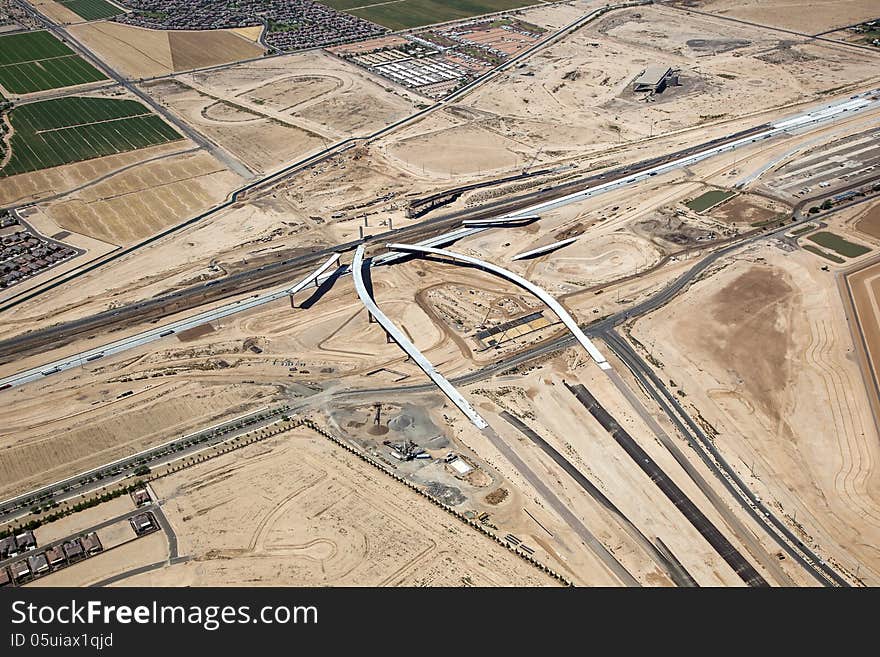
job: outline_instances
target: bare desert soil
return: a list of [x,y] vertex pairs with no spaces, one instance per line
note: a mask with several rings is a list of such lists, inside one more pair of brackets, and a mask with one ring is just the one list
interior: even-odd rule
[[720,0],[709,0],[698,3],[684,1],[674,3],[684,8],[692,8],[708,12],[769,26],[811,34],[815,34],[877,18],[877,4],[871,0],[767,0],[746,0],[742,1]]
[[388,92],[364,72],[329,55],[321,53],[304,53],[210,72],[179,76],[171,80],[147,84],[144,89],[255,171],[267,171],[316,151],[348,136],[365,135],[413,111],[412,100],[405,92]]
[[196,152],[147,163],[105,179],[48,206],[48,212],[57,224],[65,229],[118,245],[130,244],[170,226],[179,223],[224,200],[229,190],[241,184],[241,179],[227,170],[212,156],[205,152]]
[[710,216],[726,224],[742,224],[751,225],[769,221],[777,217],[785,216],[788,207],[775,200],[755,194],[741,194],[727,201],[710,211]]
[[[623,142],[744,117],[764,109],[797,103],[826,90],[875,79],[880,55],[837,46],[806,43],[798,37],[700,15],[687,15],[669,7],[653,6],[619,11],[600,19],[531,58],[524,69],[516,68],[487,84],[449,108],[397,133],[388,142],[388,154],[395,163],[414,172],[429,171],[440,177],[523,167],[542,149],[536,161],[601,152]],[[630,82],[648,65],[660,63],[680,69],[681,86],[672,86],[647,104],[629,90]]]
[[880,205],[876,204],[867,209],[863,215],[859,218],[855,224],[855,229],[859,232],[875,239],[880,240]]
[[28,2],[41,12],[50,18],[61,23],[69,24],[72,23],[79,23],[83,21],[82,17],[58,3],[51,0],[28,0]]
[[222,64],[259,57],[264,53],[264,49],[250,38],[233,30],[189,31],[173,31],[153,30],[105,21],[72,26],[70,32],[115,69],[130,78],[143,78],[166,75],[176,72]]
[[801,252],[786,254],[772,246],[756,248],[728,262],[726,267],[705,282],[695,284],[688,294],[636,323],[633,334],[663,366],[663,375],[677,382],[694,414],[699,413],[717,436],[714,442],[754,488],[798,528],[805,541],[817,545],[822,553],[853,573],[860,562],[862,579],[868,584],[877,581],[880,565],[872,537],[878,532],[877,434],[858,365],[852,357],[852,342],[833,275],[820,269],[813,255]]
[[[0,463],[0,495],[35,487],[50,480],[55,481],[142,450],[149,446],[217,422],[220,418],[262,408],[266,403],[264,398],[275,391],[271,386],[189,384],[185,382],[153,380],[133,383],[109,383],[103,388],[81,389],[70,411],[55,413],[65,395],[56,396],[50,393],[38,398],[23,396],[9,400],[16,409],[16,418],[7,417],[0,432],[2,448]],[[118,395],[131,389],[135,394],[117,400]]]
[[[529,167],[574,166],[531,181],[469,192],[427,218],[693,145],[877,85],[880,54],[808,40],[801,36],[655,5],[611,13],[459,100],[382,138],[362,143],[130,256],[20,306],[0,321],[1,339],[322,247],[408,224],[404,209],[413,197]],[[367,316],[347,275],[321,295],[284,299],[7,392],[0,414],[0,498],[15,494],[257,408],[287,402],[417,483],[523,540],[547,563],[579,585],[619,584],[574,528],[491,440],[467,423],[437,390],[406,391],[427,379]],[[792,244],[772,241],[736,253],[663,308],[627,327],[736,469],[823,558],[872,585],[880,582],[877,433],[835,277],[841,272]],[[189,561],[122,580],[122,584],[503,585],[554,584],[532,566],[319,435],[302,429],[160,479],[157,486]],[[675,456],[608,378],[578,349],[568,349],[461,389],[511,450],[537,473],[641,584],[669,587],[673,581],[638,539],[500,415],[512,411],[581,469],[650,541],[661,539],[701,586],[742,585],[734,572],[563,386],[584,383],[772,585],[814,584],[731,499],[720,504],[680,468],[682,457],[717,488],[717,482],[664,417],[658,420],[686,456]],[[654,294],[719,242],[789,212],[789,205],[752,188],[702,215],[682,205],[710,188],[729,189],[750,175],[797,157],[812,141],[864,127],[877,116],[866,113],[805,135],[788,135],[544,214],[534,225],[485,231],[451,247],[508,267],[556,295],[582,324],[618,311]],[[424,100],[325,53],[308,52],[142,82],[141,87],[256,175],[269,172],[347,137],[364,136],[413,112]],[[0,190],[0,205],[44,199],[33,220],[112,245],[132,243],[211,207],[244,181],[187,141],[7,179]],[[560,334],[558,319],[523,291],[481,271],[414,259],[372,271],[376,302],[445,376],[457,377]],[[151,77],[220,60],[221,51],[247,58],[255,33],[173,34],[98,23],[73,29],[132,77]],[[73,568],[45,580],[84,585],[166,557],[165,540],[158,533],[137,549],[114,550],[93,568]],[[394,462],[371,422],[376,402],[392,416],[418,418],[419,430],[390,428],[387,436],[429,439],[433,463]],[[146,326],[130,326],[1,365],[0,377],[140,331]],[[632,79],[654,62],[681,69],[681,82],[648,102],[629,91]],[[811,29],[857,19],[866,3],[800,2],[788,14],[819,13]],[[599,2],[575,2],[525,11],[528,21],[557,28]],[[475,333],[531,313],[543,313],[527,330],[507,333],[498,348],[484,348]],[[833,225],[834,232],[880,238],[872,209]],[[578,240],[548,256],[513,262],[513,255],[571,236]],[[441,463],[447,449],[463,454],[475,468],[466,479]],[[702,9],[760,14],[768,4],[717,2]],[[621,363],[612,359],[617,372],[647,408],[656,411]],[[863,316],[873,309],[873,287],[859,296]]]
[[157,481],[154,487],[180,540],[180,550],[193,560],[123,581],[125,585],[246,585],[471,586],[554,585],[554,580],[414,492],[315,433],[302,429],[224,456]]

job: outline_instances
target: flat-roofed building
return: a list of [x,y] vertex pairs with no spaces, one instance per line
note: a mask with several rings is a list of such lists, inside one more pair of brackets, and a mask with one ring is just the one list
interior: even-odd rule
[[662,92],[673,72],[671,67],[664,65],[652,65],[647,68],[637,77],[633,81],[633,92]]
[[11,584],[11,575],[8,568],[4,566],[5,567],[0,567],[0,588]]

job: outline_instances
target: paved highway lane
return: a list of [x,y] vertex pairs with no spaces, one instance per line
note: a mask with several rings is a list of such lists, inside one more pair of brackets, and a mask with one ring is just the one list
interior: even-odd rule
[[765,587],[769,585],[746,558],[729,541],[656,463],[597,401],[583,385],[578,384],[573,386],[566,383],[566,386],[629,456],[632,460],[652,481],[734,571],[750,587]]
[[642,587],[639,582],[595,536],[556,494],[552,492],[540,475],[527,465],[519,456],[492,428],[488,427],[483,433],[493,445],[533,487],[536,491],[560,517],[583,541],[594,554],[620,582],[627,586],[634,587]]
[[[844,101],[827,104],[770,125],[767,129],[741,131],[727,138],[721,138],[701,147],[646,161],[632,173],[626,173],[634,167],[624,167],[615,171],[597,175],[579,183],[585,189],[502,214],[504,219],[522,219],[628,185],[636,184],[658,173],[686,166],[720,153],[793,130],[799,130],[880,105],[880,96],[861,94]],[[247,290],[259,286],[268,277],[282,275],[293,267],[311,264],[319,258],[356,248],[369,240],[359,240],[264,266],[254,271],[244,271],[207,284],[80,320],[0,341],[0,356],[19,357],[45,344],[59,345],[59,334],[68,340],[92,328],[131,319],[151,310],[155,312],[190,295],[206,295],[209,287],[214,286],[222,292],[236,289],[238,284],[258,275]],[[441,246],[451,240],[462,238],[491,227],[471,227],[448,231],[462,220],[492,217],[503,203],[476,211],[463,211],[369,238],[376,244],[392,235],[397,239],[432,231],[440,231],[440,235],[431,240],[422,240],[421,246]],[[95,349],[68,357],[62,364],[49,364],[0,380],[0,390],[56,373],[77,365],[96,355]],[[525,205],[540,192],[510,201],[516,205]],[[397,254],[387,254],[376,259],[376,264],[393,262]],[[565,192],[571,184],[553,190],[554,197]],[[254,303],[267,302],[258,297]],[[138,346],[136,339],[128,345]],[[169,328],[160,327],[160,334]]]
[[132,477],[135,470],[141,465],[155,467],[188,457],[208,447],[228,441],[237,436],[276,422],[280,416],[292,411],[283,407],[272,410],[264,408],[248,414],[227,420],[211,427],[176,438],[138,453],[78,474],[0,502],[0,522],[6,522],[27,515],[33,506],[41,506],[79,497],[104,487]]
[[630,536],[654,561],[658,566],[664,570],[677,587],[694,587],[699,585],[677,560],[671,559],[657,548],[620,510],[617,506],[576,467],[519,418],[504,410],[499,415],[526,436],[572,478],[592,498],[608,511],[618,523]]

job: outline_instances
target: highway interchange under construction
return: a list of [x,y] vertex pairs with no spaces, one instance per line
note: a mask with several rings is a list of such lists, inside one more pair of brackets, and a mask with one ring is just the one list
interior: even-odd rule
[[[874,263],[874,243],[860,228],[880,191],[871,166],[860,166],[856,156],[873,157],[880,88],[870,79],[730,123],[729,135],[715,125],[690,146],[697,129],[672,132],[665,155],[650,138],[643,157],[470,177],[451,189],[419,187],[420,198],[450,200],[357,239],[345,222],[360,218],[354,199],[337,224],[308,216],[320,239],[301,240],[297,233],[199,273],[198,264],[178,269],[163,285],[161,266],[112,305],[84,293],[84,311],[68,301],[59,319],[6,324],[0,341],[0,397],[6,404],[11,441],[6,442],[0,532],[28,525],[51,535],[51,520],[83,513],[83,526],[107,528],[85,511],[146,478],[168,538],[114,570],[76,566],[94,584],[185,582],[216,585],[221,571],[267,583],[280,570],[271,564],[299,563],[299,553],[334,573],[346,532],[364,536],[362,563],[422,554],[375,581],[392,581],[400,572],[433,572],[426,557],[436,535],[397,527],[399,508],[378,520],[364,509],[383,507],[403,482],[511,553],[534,577],[594,586],[855,586],[874,581],[880,568],[832,526],[849,506],[872,519],[870,459],[830,463],[826,436],[874,431],[840,406],[863,398],[840,392],[860,366],[849,356],[854,325],[821,295],[834,288],[816,282]],[[365,137],[350,137],[238,189],[230,199],[167,231],[5,296],[0,313],[31,318],[42,304],[75,298],[79,284],[93,290],[105,279],[182,243],[204,250],[206,242],[192,236],[229,216],[250,230],[248,212],[268,212],[287,218],[277,197],[301,193],[287,178],[302,175],[302,189],[354,167],[380,139],[463,99],[484,83],[528,79],[522,70],[531,55],[619,9],[614,7],[574,17],[560,9],[557,32],[461,92]],[[355,457],[379,473],[384,490],[376,499],[361,498],[370,487],[350,463]],[[812,188],[801,156],[841,163]],[[509,585],[531,580],[510,566],[491,574]],[[385,539],[373,533],[396,530],[400,548],[382,552]],[[250,484],[224,490],[224,479],[242,473]],[[807,400],[836,384],[827,407]],[[386,161],[403,161],[402,151],[382,143]],[[621,22],[602,22],[596,48]],[[187,124],[192,140],[210,151],[217,149]],[[825,516],[806,490],[831,500]],[[716,205],[692,203],[702,195],[723,197]],[[492,342],[473,337],[497,328]],[[804,432],[814,422],[822,441]]]

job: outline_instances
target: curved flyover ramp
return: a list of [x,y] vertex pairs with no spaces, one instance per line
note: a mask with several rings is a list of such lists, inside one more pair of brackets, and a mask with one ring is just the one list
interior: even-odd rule
[[527,251],[517,254],[510,259],[513,261],[530,258],[545,254],[562,248],[577,241],[579,237],[574,237],[562,240]]
[[528,291],[545,303],[558,317],[602,370],[612,369],[610,365],[588,337],[582,331],[576,322],[558,301],[546,291],[511,271],[477,258],[446,250],[424,246],[392,243],[386,245],[391,250],[409,253],[435,255],[470,264],[477,267],[507,279]]
[[360,299],[369,312],[389,335],[468,418],[471,422],[481,430],[487,428],[488,424],[452,384],[439,373],[428,360],[415,346],[378,307],[368,291],[363,276],[364,261],[364,245],[359,245],[356,250],[351,267],[356,290]]

